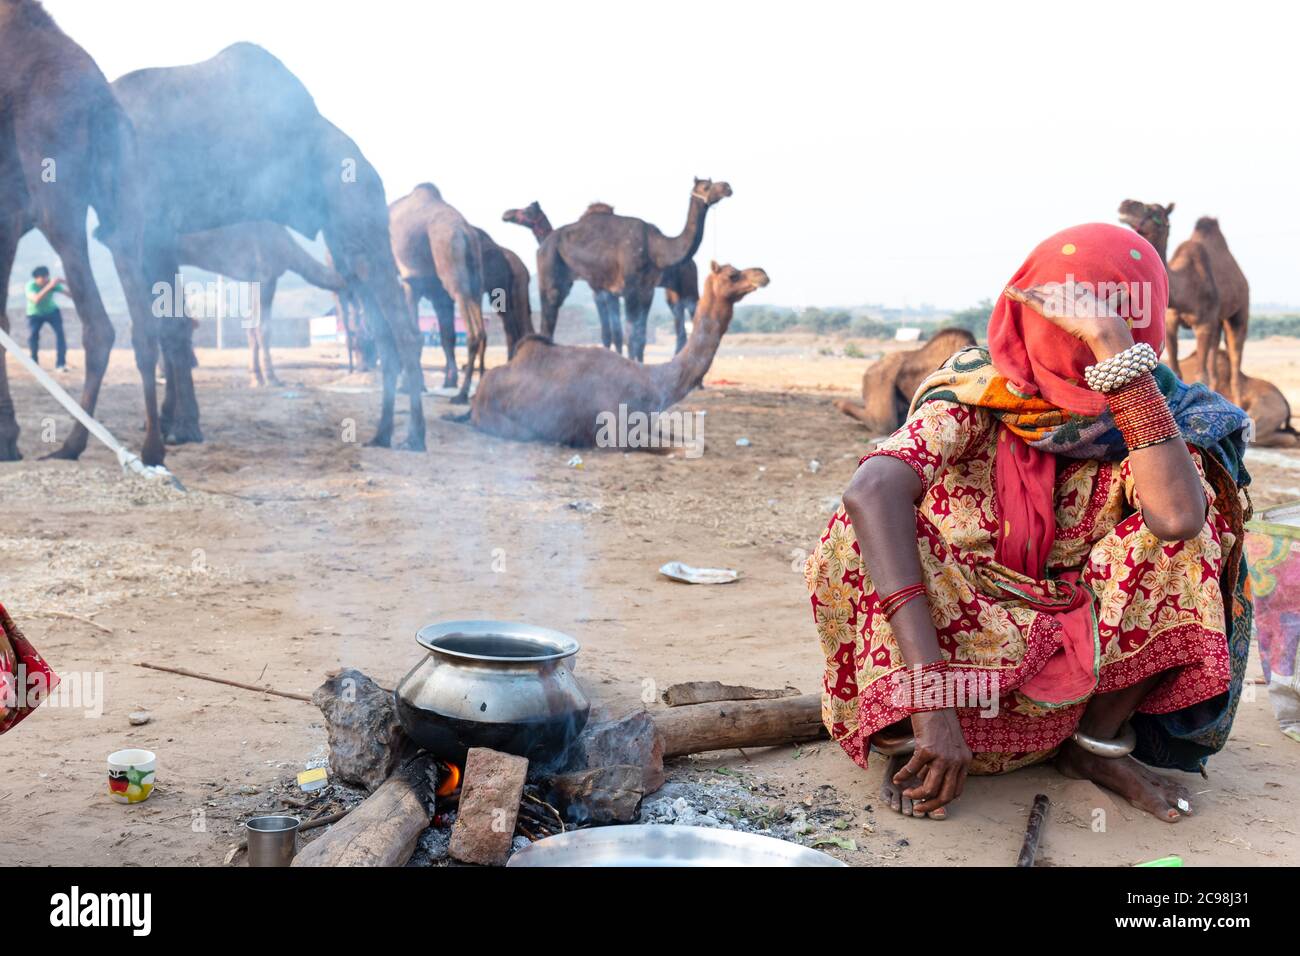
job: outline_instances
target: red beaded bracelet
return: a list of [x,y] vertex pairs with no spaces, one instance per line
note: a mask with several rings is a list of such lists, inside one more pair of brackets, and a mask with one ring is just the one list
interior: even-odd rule
[[1130,451],[1152,446],[1179,437],[1180,431],[1152,373],[1145,373],[1132,381],[1106,396],[1116,425]]
[[906,604],[913,599],[924,594],[926,589],[924,583],[916,583],[903,587],[880,599],[881,610],[887,620],[891,620],[894,614]]

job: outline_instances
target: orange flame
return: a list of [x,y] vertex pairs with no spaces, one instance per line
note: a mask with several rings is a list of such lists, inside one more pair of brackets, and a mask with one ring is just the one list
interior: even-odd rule
[[439,764],[446,774],[435,791],[436,796],[443,797],[451,795],[459,789],[461,778],[461,769],[453,763],[446,762]]

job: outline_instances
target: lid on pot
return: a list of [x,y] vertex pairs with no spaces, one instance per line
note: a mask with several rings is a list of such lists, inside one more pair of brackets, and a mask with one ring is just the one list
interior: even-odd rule
[[561,632],[524,623],[487,620],[464,620],[426,625],[417,632],[417,642],[434,653],[470,660],[509,663],[539,663],[559,660],[575,655],[581,647],[575,639]]

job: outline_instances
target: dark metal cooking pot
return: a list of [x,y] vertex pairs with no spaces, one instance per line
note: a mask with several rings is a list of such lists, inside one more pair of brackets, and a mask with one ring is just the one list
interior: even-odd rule
[[469,747],[486,747],[540,761],[552,759],[565,751],[587,722],[590,704],[572,674],[572,661],[580,647],[576,640],[560,632],[531,625],[498,621],[453,621],[426,626],[417,633],[417,641],[430,653],[401,680],[394,692],[397,715],[408,736],[437,757],[462,765]]

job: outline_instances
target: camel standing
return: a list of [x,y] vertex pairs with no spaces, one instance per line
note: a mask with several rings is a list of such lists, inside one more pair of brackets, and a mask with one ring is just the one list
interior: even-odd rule
[[[483,256],[483,280],[484,294],[489,298],[489,309],[500,313],[507,346],[508,357],[512,357],[519,341],[525,336],[533,333],[529,288],[530,277],[526,266],[514,252],[497,244],[484,229],[475,227],[479,237]],[[484,371],[481,361],[480,374]]]
[[836,400],[833,405],[842,412],[862,422],[878,434],[888,434],[897,429],[905,419],[916,390],[924,379],[957,351],[976,344],[974,336],[964,329],[947,328],[940,330],[920,348],[892,353],[869,366],[862,377],[862,405],[846,400]]
[[[413,450],[425,449],[418,331],[404,301],[388,239],[388,217],[382,180],[354,141],[323,117],[303,84],[271,54],[254,44],[236,43],[207,60],[184,66],[138,70],[117,79],[111,87],[136,131],[138,160],[114,174],[136,186],[141,207],[148,210],[144,240],[147,298],[152,282],[172,283],[179,267],[180,236],[241,222],[265,220],[287,226],[310,238],[323,233],[333,266],[362,305],[362,314],[379,347],[383,381],[381,413],[371,445],[391,447],[399,363],[405,373],[410,410],[407,438],[400,447]],[[152,371],[159,340],[166,364],[167,390],[160,417],[170,442],[201,441],[198,405],[189,368],[191,325],[177,316],[161,319],[157,336],[137,345],[137,364]],[[121,237],[100,235],[118,257]],[[128,302],[141,298],[128,288]],[[133,326],[142,320],[133,308]]]
[[293,272],[312,285],[339,295],[345,291],[346,283],[332,268],[317,261],[280,225],[265,220],[231,225],[181,236],[178,243],[178,258],[181,265],[189,265],[239,281],[256,283],[258,292],[257,312],[247,330],[250,353],[250,384],[255,387],[281,384],[273,367],[270,346],[270,326],[273,300],[279,278],[286,272]]
[[[665,290],[665,297],[674,318],[677,352],[686,345],[686,322],[694,317],[699,297],[699,284],[698,271],[693,259],[688,259],[662,272],[656,285]],[[606,291],[594,292],[601,325],[602,344],[621,353],[623,339],[619,319],[619,303],[617,297]],[[503,215],[503,220],[529,228],[540,245],[554,228],[536,200],[526,207],[507,210]],[[613,212],[613,207],[602,203],[589,205],[584,214]]]
[[707,209],[733,193],[728,183],[696,179],[691,193],[687,221],[681,233],[671,238],[644,220],[603,211],[586,213],[576,222],[556,229],[542,241],[538,251],[538,277],[542,308],[542,334],[552,338],[560,308],[575,278],[585,280],[597,295],[597,308],[609,308],[610,296],[623,296],[628,328],[628,357],[643,362],[647,319],[655,287],[664,271],[693,257],[701,244]]
[[460,392],[451,400],[455,404],[468,404],[475,362],[483,362],[486,349],[486,333],[482,314],[483,278],[483,253],[480,233],[453,207],[447,203],[432,183],[423,183],[389,206],[389,224],[391,244],[412,319],[416,319],[421,298],[430,298],[438,318],[442,347],[447,361],[443,387],[452,388],[457,384],[454,317],[457,307],[466,321],[468,356]]
[[[157,332],[140,272],[139,223],[119,178],[133,166],[131,125],[112,94],[109,84],[90,56],[60,29],[39,3],[29,0],[0,0],[0,147],[0,325],[8,332],[7,293],[18,241],[31,227],[40,229],[60,259],[81,326],[86,368],[80,404],[93,415],[115,336],[90,266],[86,226],[88,208],[94,207],[102,230],[115,232],[122,238],[114,263],[131,295],[134,340],[152,341]],[[8,382],[4,356],[0,354],[0,461],[19,460],[18,429]],[[139,362],[149,428],[142,457],[148,464],[160,464],[164,452],[156,423],[156,389],[153,365]],[[52,457],[76,459],[87,445],[88,433],[79,423]]]
[[1216,219],[1205,217],[1198,220],[1191,237],[1178,246],[1171,260],[1166,257],[1170,227],[1169,216],[1175,205],[1145,204],[1135,200],[1124,200],[1119,209],[1120,219],[1140,234],[1158,250],[1169,274],[1169,317],[1166,322],[1166,361],[1177,376],[1183,378],[1178,355],[1178,330],[1184,325],[1193,330],[1196,336],[1200,365],[1200,378],[1216,391],[1223,391],[1211,356],[1218,349],[1221,336],[1225,339],[1229,358],[1229,396],[1240,405],[1242,388],[1242,361],[1249,319],[1249,288],[1246,278],[1229,250]]
[[729,325],[735,303],[754,290],[768,285],[768,275],[760,268],[741,270],[715,263],[705,281],[692,334],[685,348],[666,363],[644,365],[605,349],[556,345],[543,335],[525,338],[508,364],[491,369],[483,376],[471,410],[471,420],[475,427],[498,436],[518,440],[539,440],[584,447],[595,445],[604,415],[626,416],[662,412],[686,396],[704,376]]

